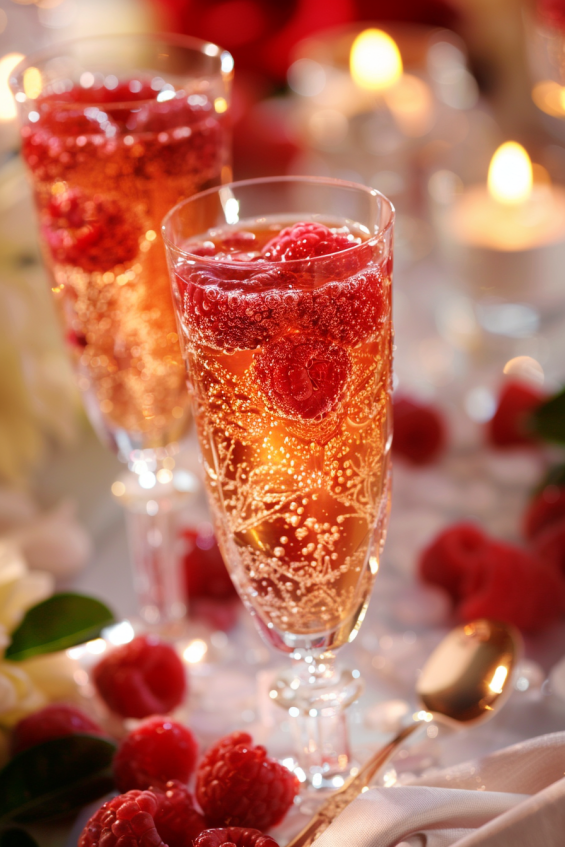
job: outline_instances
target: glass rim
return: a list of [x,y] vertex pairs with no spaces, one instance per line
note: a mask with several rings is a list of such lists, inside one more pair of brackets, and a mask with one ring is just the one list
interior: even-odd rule
[[[319,263],[336,256],[348,256],[376,240],[380,239],[393,227],[396,213],[394,205],[382,192],[359,183],[328,177],[287,175],[289,176],[269,176],[231,182],[205,190],[179,202],[165,215],[160,230],[165,246],[186,258],[218,268],[256,268],[267,266],[271,268],[290,267],[307,263]],[[274,261],[267,259],[260,261],[239,261],[235,262],[217,261],[212,257],[193,254],[175,244],[167,234],[167,230],[170,226],[173,216],[179,213],[182,208],[204,197],[219,193],[223,189],[229,189],[271,183],[288,183],[298,182],[352,189],[371,196],[381,198],[390,210],[390,219],[386,224],[366,240],[347,249],[319,256],[281,261]]]
[[[162,42],[219,60],[217,76],[226,79],[232,79],[234,63],[232,54],[226,49],[214,43],[192,36],[173,33],[141,33],[116,33],[85,36],[56,43],[50,47],[33,53],[23,58],[13,69],[8,79],[8,84],[12,94],[25,93],[23,85],[24,74],[27,69],[56,58],[69,48],[76,45],[107,41],[117,41],[126,39],[130,43],[134,41],[145,42],[149,44]],[[104,104],[105,108],[134,108],[155,102],[156,98],[119,101]],[[51,100],[52,103],[66,107],[76,107],[77,103],[71,103],[67,100]],[[99,107],[101,102],[93,101],[80,102],[80,108]],[[232,61],[228,71],[222,68],[222,61],[225,57]],[[30,98],[32,102],[37,98]]]

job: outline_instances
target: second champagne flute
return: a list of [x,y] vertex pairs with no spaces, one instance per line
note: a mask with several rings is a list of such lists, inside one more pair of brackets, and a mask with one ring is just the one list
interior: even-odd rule
[[164,215],[177,201],[230,178],[227,115],[233,61],[230,54],[213,44],[176,36],[121,35],[80,39],[25,59],[15,70],[10,81],[19,108],[23,156],[32,180],[46,265],[88,415],[103,442],[119,455],[132,471],[114,484],[113,491],[125,506],[140,611],[147,623],[162,624],[184,617],[185,608],[177,559],[176,515],[195,481],[174,467],[178,441],[185,435],[191,418],[159,224]]

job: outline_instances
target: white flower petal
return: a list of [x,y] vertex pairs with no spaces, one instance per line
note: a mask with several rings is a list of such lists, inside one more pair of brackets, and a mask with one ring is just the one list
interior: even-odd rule
[[51,574],[39,571],[31,571],[14,582],[6,593],[0,599],[0,624],[10,632],[20,623],[26,611],[52,594],[54,590],[54,578]]
[[17,535],[23,553],[30,567],[50,572],[57,578],[67,577],[76,574],[85,566],[92,552],[92,546],[90,538],[82,526],[75,520],[73,505],[67,502],[62,504],[55,510],[27,527]]

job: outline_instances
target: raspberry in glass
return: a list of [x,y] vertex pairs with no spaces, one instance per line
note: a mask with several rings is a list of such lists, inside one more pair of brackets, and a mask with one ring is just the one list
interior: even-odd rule
[[146,720],[132,731],[121,743],[114,758],[113,767],[116,786],[122,792],[137,789],[143,790],[155,786],[161,786],[173,779],[186,784],[194,770],[198,754],[198,743],[192,731],[187,727],[166,717],[156,716]]
[[394,426],[393,451],[414,465],[420,466],[433,462],[442,452],[446,444],[446,431],[444,421],[438,412],[430,406],[417,403],[405,397],[394,398],[393,406],[394,414]]
[[524,534],[527,539],[532,540],[539,534],[555,523],[565,519],[565,486],[547,485],[533,498],[524,515],[523,524]]
[[262,250],[263,257],[271,261],[289,261],[297,259],[313,258],[343,251],[361,243],[360,239],[356,238],[350,233],[336,233],[323,224],[315,222],[299,222],[284,229],[266,244]]
[[23,718],[13,729],[10,738],[10,748],[12,756],[24,750],[49,740],[75,734],[85,734],[107,736],[106,732],[93,720],[77,707],[62,703],[53,703]]
[[139,252],[140,226],[126,216],[125,210],[116,200],[96,194],[90,197],[78,189],[72,189],[53,196],[47,206],[42,220],[41,231],[55,262],[74,266],[90,273],[95,271],[104,272],[116,266],[132,262]]
[[296,776],[284,766],[268,756],[265,748],[259,745],[255,746],[250,735],[242,732],[236,732],[223,738],[207,751],[197,770],[196,796],[207,820],[214,826],[252,827],[259,830],[265,830],[277,824],[284,818],[298,791],[299,785]]
[[112,650],[92,670],[92,679],[99,694],[110,709],[124,717],[142,718],[151,715],[168,713],[181,703],[187,690],[187,683],[185,669],[181,660],[172,646],[153,635],[143,635],[135,638],[130,642]]
[[525,384],[509,380],[502,388],[499,397],[496,411],[488,426],[488,436],[491,443],[497,447],[533,446],[537,440],[528,431],[528,417],[545,399],[543,394],[537,390]]
[[287,337],[263,346],[255,359],[255,370],[259,383],[270,404],[276,412],[292,417],[308,420],[315,419],[321,420],[338,407],[351,372],[351,360],[344,348],[328,342],[299,334],[292,334]]
[[272,838],[255,829],[249,829],[238,827],[227,827],[225,828],[207,829],[200,833],[194,841],[193,847],[229,847],[263,847],[278,847],[277,842]]
[[192,847],[193,841],[206,826],[204,818],[194,809],[191,796],[185,786],[171,781],[164,788],[141,791],[133,790],[112,799],[101,806],[89,820],[79,838],[78,847]]

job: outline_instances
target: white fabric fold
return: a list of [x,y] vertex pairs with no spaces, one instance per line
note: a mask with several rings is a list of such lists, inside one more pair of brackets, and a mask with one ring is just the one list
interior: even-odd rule
[[356,799],[316,841],[317,847],[400,847],[476,847],[565,847],[565,731],[531,739],[481,759],[454,766],[415,780],[410,785],[390,788],[373,788]]

